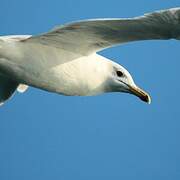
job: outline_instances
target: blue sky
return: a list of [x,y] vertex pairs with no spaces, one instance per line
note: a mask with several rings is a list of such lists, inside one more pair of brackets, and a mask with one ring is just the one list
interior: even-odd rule
[[[137,98],[131,95],[118,93],[108,94],[92,97],[67,97],[54,94],[33,88],[29,88],[27,92],[23,94],[16,94],[11,101],[0,108],[0,179],[3,180],[47,180],[51,179],[56,180],[108,180],[110,179],[117,180],[121,179],[126,180],[180,180],[180,133],[179,129],[180,125],[180,111],[179,107],[180,95],[179,71],[180,63],[180,53],[179,55],[180,42],[172,40],[170,41],[147,41],[128,44],[103,51],[101,54],[116,61],[124,66],[130,71],[138,85],[148,91],[152,97],[152,104],[148,105],[142,102]],[[1,0],[0,23],[0,35],[19,34],[36,34],[47,31],[56,25],[71,21],[90,18],[115,17],[132,17],[156,10],[180,6],[180,0],[173,0],[169,1],[159,0],[139,0],[135,1],[129,0],[124,1],[116,0],[96,1],[74,0],[45,0],[33,0],[29,1],[23,0],[14,1],[10,0]]]

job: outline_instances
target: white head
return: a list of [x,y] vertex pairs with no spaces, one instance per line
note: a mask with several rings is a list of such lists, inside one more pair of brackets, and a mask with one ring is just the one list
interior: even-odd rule
[[143,90],[138,87],[134,82],[132,77],[128,71],[125,68],[118,64],[111,61],[110,63],[112,67],[111,68],[111,72],[107,80],[106,87],[105,91],[108,92],[122,92],[129,93],[135,95],[141,99],[141,100],[146,102],[150,104],[151,103],[151,99],[148,93],[147,93]]

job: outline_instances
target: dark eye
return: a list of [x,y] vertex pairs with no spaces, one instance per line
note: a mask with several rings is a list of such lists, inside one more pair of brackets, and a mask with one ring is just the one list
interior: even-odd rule
[[123,75],[124,74],[120,71],[118,71],[116,72],[118,77],[122,77]]

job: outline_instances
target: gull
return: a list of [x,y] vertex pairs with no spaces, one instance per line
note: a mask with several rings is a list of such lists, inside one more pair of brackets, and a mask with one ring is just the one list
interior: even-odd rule
[[124,67],[96,53],[116,45],[134,41],[144,40],[159,39],[165,40],[172,39],[180,40],[180,7],[157,11],[133,18],[123,18],[93,19],[74,22],[67,24],[58,26],[49,32],[34,36],[30,35],[22,35],[0,36],[0,103],[1,105],[9,99],[16,91],[25,92],[29,86],[56,93],[69,96],[87,96],[96,95],[109,92],[121,92],[133,94],[140,98],[144,102],[150,103],[151,99],[148,93],[138,87],[130,74]]

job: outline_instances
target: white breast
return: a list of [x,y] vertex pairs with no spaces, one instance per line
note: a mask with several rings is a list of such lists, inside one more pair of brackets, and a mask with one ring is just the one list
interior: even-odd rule
[[102,57],[98,55],[94,54],[93,55],[81,57],[63,64],[58,65],[52,68],[51,71],[54,75],[54,79],[56,79],[57,85],[57,89],[62,93],[68,95],[92,95],[97,94],[103,92],[104,88],[105,80],[106,82],[110,66],[108,66],[109,63]]

